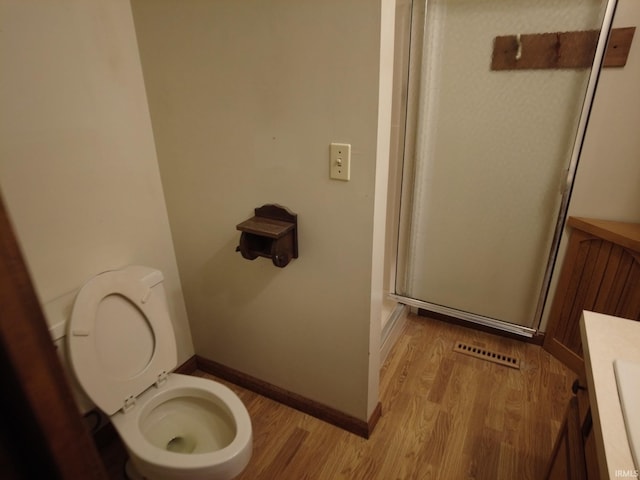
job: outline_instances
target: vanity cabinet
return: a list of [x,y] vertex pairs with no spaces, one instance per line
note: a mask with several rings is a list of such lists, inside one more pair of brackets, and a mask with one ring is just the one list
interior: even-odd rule
[[568,247],[553,301],[543,347],[580,375],[584,370],[583,350],[580,335],[579,323],[583,309],[633,320],[640,320],[640,224],[609,221],[574,217],[569,217],[567,224],[572,228]]
[[547,469],[546,480],[600,480],[593,424],[587,390],[577,379],[573,385],[574,395],[569,402],[562,425],[558,434]]

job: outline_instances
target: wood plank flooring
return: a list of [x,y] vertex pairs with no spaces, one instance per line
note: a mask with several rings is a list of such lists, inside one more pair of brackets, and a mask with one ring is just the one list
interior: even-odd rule
[[[410,316],[406,330],[391,352],[381,371],[381,388],[382,416],[370,439],[366,440],[234,385],[227,384],[239,395],[251,415],[254,434],[254,451],[250,464],[237,480],[315,480],[471,479],[504,480],[521,479],[541,480],[568,401],[573,374],[540,347],[417,316]],[[519,370],[453,352],[454,341],[461,341],[519,358],[522,362]],[[202,376],[215,378],[201,372],[195,372]]]

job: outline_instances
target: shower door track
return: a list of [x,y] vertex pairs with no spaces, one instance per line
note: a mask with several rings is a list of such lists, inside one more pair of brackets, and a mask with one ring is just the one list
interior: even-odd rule
[[527,338],[532,338],[537,332],[537,330],[527,327],[502,321],[476,314],[459,310],[444,306],[395,294],[389,294],[389,297],[400,303],[413,307],[425,309],[437,313],[442,314],[472,323],[492,328]]

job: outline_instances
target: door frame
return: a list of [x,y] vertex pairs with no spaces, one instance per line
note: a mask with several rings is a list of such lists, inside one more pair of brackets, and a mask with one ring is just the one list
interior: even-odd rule
[[92,439],[76,405],[47,328],[45,319],[4,203],[0,195],[0,357],[5,389],[5,408],[0,447],[0,462],[10,478],[107,479],[106,471]]

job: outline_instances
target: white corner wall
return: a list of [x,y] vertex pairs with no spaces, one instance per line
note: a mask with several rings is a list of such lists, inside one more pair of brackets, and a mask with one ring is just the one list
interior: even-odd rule
[[0,4],[0,56],[3,65],[0,86],[0,186],[41,302],[45,305],[67,295],[70,299],[61,307],[63,314],[69,314],[74,291],[96,273],[130,264],[148,265],[163,270],[177,339],[179,363],[194,355],[160,180],[144,86],[129,1],[75,0],[46,1],[2,0]]
[[[365,421],[377,401],[377,389],[381,283],[383,253],[378,239],[384,238],[384,206],[375,199],[385,187],[388,144],[378,138],[388,133],[388,126],[379,128],[380,103],[381,85],[381,1],[360,0],[295,1],[291,0],[219,0],[211,3],[192,0],[132,0],[133,10],[161,171],[196,353]],[[245,260],[234,250],[240,237],[235,225],[252,216],[254,207],[277,202],[298,213],[300,257],[281,270],[266,259]],[[332,141],[352,144],[351,182],[329,180],[329,145]]]
[[603,69],[598,85],[573,192],[569,211],[570,215],[640,223],[640,136],[637,129],[640,124],[640,3],[636,0],[619,0],[614,20],[613,28],[636,26],[637,29],[627,63],[625,67]]

